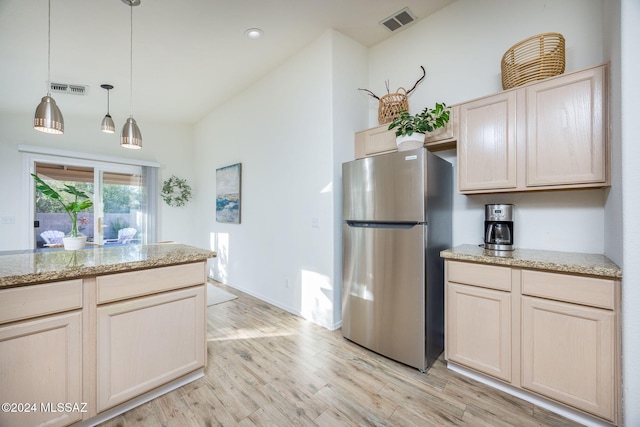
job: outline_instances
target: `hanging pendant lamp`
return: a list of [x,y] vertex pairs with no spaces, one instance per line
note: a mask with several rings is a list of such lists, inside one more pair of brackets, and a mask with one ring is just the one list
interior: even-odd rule
[[102,132],[111,134],[115,133],[115,125],[109,111],[110,104],[109,91],[115,87],[112,85],[106,84],[102,84],[100,88],[107,90],[107,113],[103,119],[101,124],[101,128]]
[[130,60],[130,116],[126,121],[121,134],[121,146],[125,148],[136,149],[142,148],[142,138],[141,133],[133,116],[132,110],[133,94],[133,80],[132,76],[133,68],[133,6],[137,6],[140,4],[140,0],[122,0],[122,2],[130,6],[131,15]]
[[62,114],[55,101],[51,96],[50,89],[50,42],[51,1],[49,0],[48,5],[48,60],[47,83],[47,95],[41,99],[41,103],[37,106],[34,117],[34,129],[42,132],[54,134],[64,134],[64,120]]

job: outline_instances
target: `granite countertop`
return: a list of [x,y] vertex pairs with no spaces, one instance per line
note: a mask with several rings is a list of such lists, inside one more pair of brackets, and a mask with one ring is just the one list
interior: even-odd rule
[[480,246],[467,244],[441,251],[441,257],[447,259],[534,269],[560,272],[581,274],[612,278],[622,278],[622,270],[606,256],[599,254],[594,254],[527,249],[516,249],[512,251],[498,251],[486,250]]
[[162,243],[149,245],[102,246],[76,251],[53,250],[43,251],[31,251],[0,253],[0,289],[12,287],[114,273],[186,263],[203,261],[216,256],[215,252],[186,245],[171,243]]

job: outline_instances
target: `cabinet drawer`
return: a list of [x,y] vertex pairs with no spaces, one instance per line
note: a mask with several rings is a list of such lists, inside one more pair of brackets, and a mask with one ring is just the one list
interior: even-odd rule
[[71,310],[82,308],[82,279],[63,281],[44,284],[12,288],[0,291],[0,324]]
[[500,290],[511,291],[511,268],[504,267],[463,262],[447,261],[447,281]]
[[614,280],[545,272],[526,270],[522,270],[522,293],[526,295],[534,296],[613,310],[615,307],[615,284]]
[[97,302],[100,304],[145,295],[201,284],[206,282],[204,262],[198,262],[144,270],[101,276],[96,277],[97,289]]

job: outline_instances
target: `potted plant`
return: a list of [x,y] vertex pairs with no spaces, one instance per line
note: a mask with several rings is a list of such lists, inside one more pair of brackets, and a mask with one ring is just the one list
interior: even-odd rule
[[70,234],[62,239],[65,249],[70,250],[76,250],[84,248],[86,241],[86,237],[79,232],[78,223],[78,214],[83,211],[90,208],[93,204],[88,195],[75,187],[67,184],[61,191],[73,196],[72,201],[66,202],[62,195],[50,186],[35,174],[31,174],[36,183],[36,188],[44,195],[61,204],[65,211],[70,217],[72,225]]
[[399,112],[398,116],[391,122],[388,128],[390,130],[395,129],[396,141],[399,151],[422,147],[424,143],[426,133],[445,126],[450,117],[450,113],[446,108],[445,103],[436,103],[435,108],[431,109],[427,107],[421,112],[415,115],[410,115],[408,111],[404,110]]

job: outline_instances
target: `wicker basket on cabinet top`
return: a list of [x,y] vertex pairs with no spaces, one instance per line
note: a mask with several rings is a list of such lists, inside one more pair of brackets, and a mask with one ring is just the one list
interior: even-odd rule
[[560,33],[544,33],[530,37],[515,44],[504,53],[501,62],[502,84],[504,90],[520,86],[529,82],[540,80],[564,73],[565,67],[565,39]]
[[379,125],[390,123],[398,115],[400,111],[409,111],[407,91],[401,87],[394,93],[390,93],[381,97],[379,101],[378,116]]

